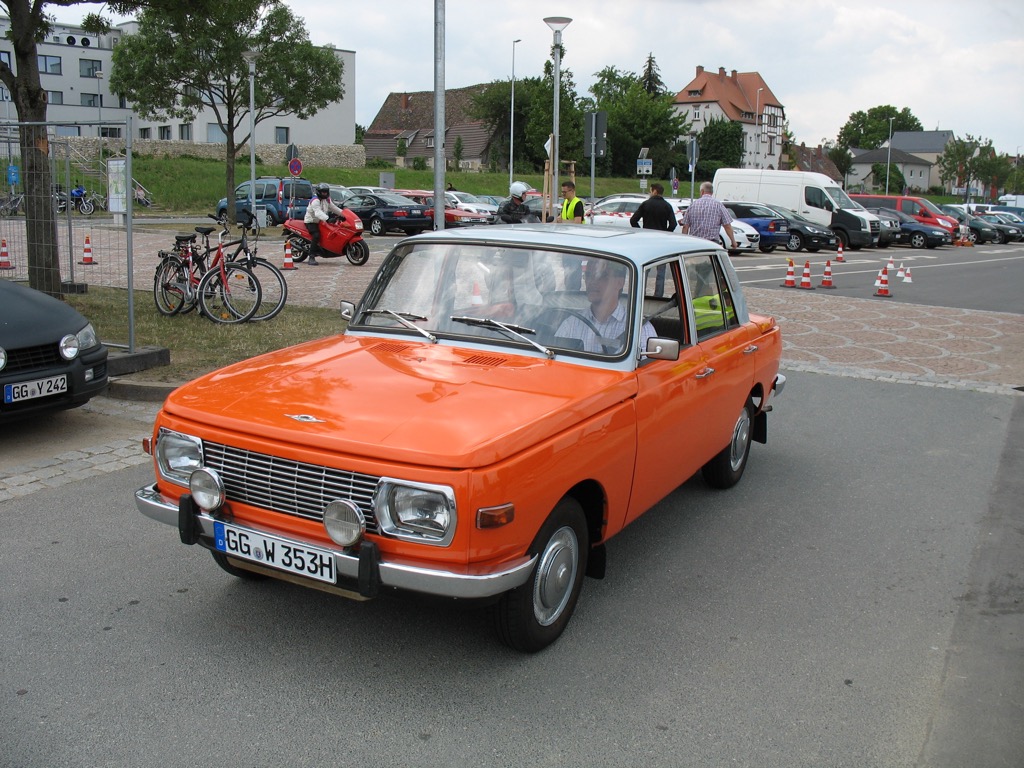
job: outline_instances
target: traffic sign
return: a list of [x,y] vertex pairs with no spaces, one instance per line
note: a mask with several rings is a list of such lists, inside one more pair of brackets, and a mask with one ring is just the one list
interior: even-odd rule
[[288,165],[290,174],[297,177],[301,175],[303,166],[301,161],[297,156],[289,161]]
[[642,176],[653,175],[653,159],[645,158],[637,158],[637,174]]

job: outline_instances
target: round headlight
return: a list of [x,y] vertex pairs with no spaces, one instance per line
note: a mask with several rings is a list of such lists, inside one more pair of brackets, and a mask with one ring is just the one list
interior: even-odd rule
[[70,361],[77,357],[80,349],[80,344],[76,335],[68,334],[61,339],[59,346],[60,353],[63,358]]
[[324,511],[323,523],[331,539],[340,545],[346,547],[351,546],[363,538],[366,528],[365,517],[361,510],[353,502],[346,500],[337,500],[328,504]]
[[225,497],[225,490],[223,482],[216,471],[203,467],[192,472],[189,478],[189,487],[194,501],[203,510],[209,512],[215,511],[223,505]]
[[0,346],[0,371],[6,366],[7,360],[7,354],[5,350]]

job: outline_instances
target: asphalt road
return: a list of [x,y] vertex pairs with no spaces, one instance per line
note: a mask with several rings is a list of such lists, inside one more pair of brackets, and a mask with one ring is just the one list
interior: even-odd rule
[[360,604],[282,583],[245,583],[219,571],[206,551],[181,545],[175,532],[136,513],[131,494],[152,477],[149,466],[128,467],[0,501],[0,576],[2,580],[0,766],[388,765],[427,766],[1021,766],[1024,695],[1020,566],[1024,552],[1024,400],[1014,396],[794,372],[770,419],[768,446],[755,445],[745,478],[733,490],[715,493],[693,479],[610,543],[608,578],[587,581],[577,613],[562,639],[541,654],[524,657],[495,644],[482,611],[467,606],[403,596]]

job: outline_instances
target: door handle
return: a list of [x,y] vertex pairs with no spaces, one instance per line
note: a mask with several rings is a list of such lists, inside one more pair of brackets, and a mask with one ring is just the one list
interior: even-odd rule
[[703,372],[695,375],[695,379],[703,379],[708,377],[714,373],[715,369],[707,367]]
[[747,347],[743,350],[743,354],[750,354],[757,351],[758,347],[755,343]]

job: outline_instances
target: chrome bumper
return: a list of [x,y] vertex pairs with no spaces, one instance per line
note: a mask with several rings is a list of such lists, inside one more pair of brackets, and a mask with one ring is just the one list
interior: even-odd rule
[[[377,562],[382,586],[452,598],[469,599],[485,598],[501,594],[524,584],[530,578],[536,557],[525,557],[501,570],[471,573],[383,561]],[[135,493],[137,509],[144,515],[174,528],[179,528],[179,506],[161,495],[154,484],[140,489]],[[360,555],[326,546],[321,542],[289,536],[294,541],[321,549],[332,551],[338,575],[358,580],[360,574]],[[194,518],[204,537],[213,538],[215,517],[199,510]],[[281,537],[280,532],[258,529],[252,526],[242,526],[231,520],[232,525]]]

